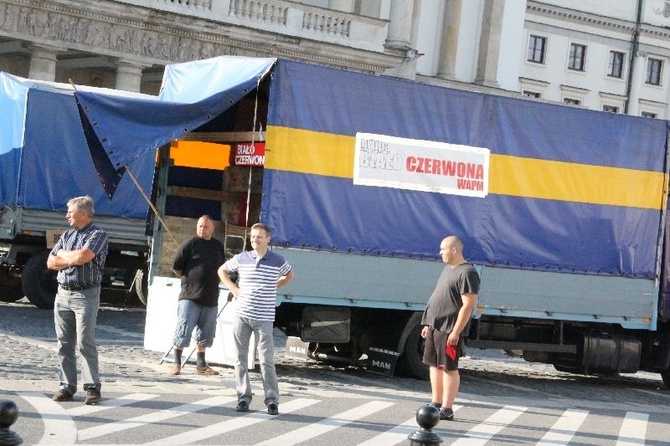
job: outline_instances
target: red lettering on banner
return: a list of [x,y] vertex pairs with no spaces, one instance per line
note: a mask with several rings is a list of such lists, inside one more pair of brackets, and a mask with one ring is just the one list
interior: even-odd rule
[[484,181],[469,180],[463,179],[457,179],[457,189],[463,189],[479,191],[484,191]]
[[[410,156],[406,158],[406,169],[409,172],[447,176],[454,176],[460,178],[466,178],[476,180],[484,180],[484,167],[482,164],[451,161],[438,159]],[[472,190],[484,190],[476,188]]]

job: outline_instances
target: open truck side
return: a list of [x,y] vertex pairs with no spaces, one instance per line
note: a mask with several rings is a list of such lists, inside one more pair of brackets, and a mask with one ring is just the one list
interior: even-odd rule
[[[194,131],[202,139],[231,143],[243,128],[265,143],[264,166],[247,168],[263,175],[248,182],[261,191],[258,206],[246,199],[247,210],[272,228],[274,248],[293,264],[297,276],[278,297],[276,326],[305,342],[311,358],[354,364],[375,348],[399,354],[398,369],[417,376],[427,376],[421,361],[420,317],[441,269],[437,249],[442,238],[453,233],[465,240],[465,256],[479,268],[483,283],[469,333],[468,347],[504,349],[575,373],[600,374],[632,373],[641,370],[660,372],[666,384],[670,384],[670,301],[667,294],[666,267],[668,152],[668,122],[592,111],[577,108],[457,90],[291,62],[278,59],[267,77],[259,76],[256,90],[245,86],[239,99],[198,125],[167,132],[165,140],[152,139],[148,147]],[[227,73],[228,57],[175,66],[178,77],[166,70],[165,90],[179,78],[176,109],[207,98],[187,99],[190,90],[199,92],[205,72]],[[96,111],[91,120],[100,123],[128,110],[128,99],[99,108],[95,95],[90,95],[86,107]],[[165,295],[167,281],[152,273],[149,300]],[[117,165],[124,165],[119,151],[131,150],[123,141],[112,148]],[[158,126],[144,121],[131,131],[135,136]],[[158,174],[167,181],[170,162],[163,162]],[[144,104],[146,116],[153,113],[152,104]],[[167,191],[167,184],[158,180],[158,190]],[[161,238],[162,228],[157,223],[156,236]]]
[[[149,206],[129,177],[123,179],[115,196],[112,200],[101,187],[84,135],[73,93],[74,88],[68,85],[28,80],[4,73],[0,73],[0,207],[0,300],[15,301],[25,296],[39,308],[52,308],[57,289],[56,272],[46,269],[46,259],[59,234],[68,228],[65,217],[67,200],[76,196],[89,195],[94,198],[97,224],[108,232],[109,250],[103,282],[103,299],[107,293],[132,293],[146,302],[147,261],[150,241],[146,230],[146,217]],[[151,192],[155,162],[150,156],[132,163],[132,167],[142,180],[142,186]],[[105,90],[110,94],[119,95],[124,93]]]

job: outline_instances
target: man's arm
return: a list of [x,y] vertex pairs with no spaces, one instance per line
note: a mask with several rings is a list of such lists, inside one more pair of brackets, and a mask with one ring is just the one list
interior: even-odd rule
[[287,275],[283,276],[280,277],[277,283],[278,288],[283,286],[289,283],[294,277],[294,273],[292,269]]
[[183,277],[183,270],[181,270],[173,269],[174,274],[179,278]]
[[458,345],[460,335],[463,330],[469,321],[476,304],[477,298],[477,294],[461,294],[463,305],[459,311],[456,321],[447,341],[447,345]]
[[80,249],[69,251],[61,249],[54,255],[50,255],[47,260],[47,268],[58,271],[73,266],[80,266],[89,262],[95,258],[96,253],[89,248]]
[[239,294],[239,289],[235,283],[231,280],[229,271],[224,267],[225,264],[218,268],[217,273],[220,279],[222,284],[228,288],[233,294],[236,298]]

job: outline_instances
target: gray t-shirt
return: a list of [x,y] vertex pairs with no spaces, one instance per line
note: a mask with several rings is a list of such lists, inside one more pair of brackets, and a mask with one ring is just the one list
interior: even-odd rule
[[464,263],[454,267],[446,265],[438,280],[435,288],[428,302],[422,318],[421,324],[425,326],[429,326],[437,330],[450,333],[456,321],[458,313],[463,304],[461,295],[466,294],[478,294],[480,286],[480,278],[474,266],[468,263]]

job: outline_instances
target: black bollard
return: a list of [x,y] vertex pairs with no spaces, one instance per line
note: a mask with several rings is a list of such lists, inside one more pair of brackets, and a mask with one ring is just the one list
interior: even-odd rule
[[410,446],[435,445],[440,445],[443,441],[441,437],[436,433],[432,432],[432,428],[438,424],[440,420],[439,410],[435,407],[429,404],[427,404],[416,410],[416,420],[421,429],[416,431],[408,437],[410,441]]
[[14,446],[19,445],[24,442],[19,435],[11,431],[9,427],[17,421],[19,412],[17,406],[13,401],[7,400],[0,400],[0,446]]

